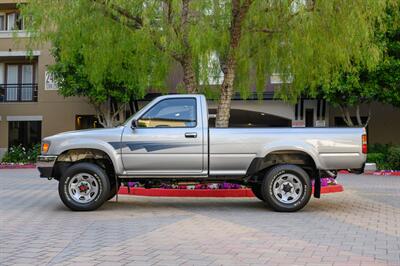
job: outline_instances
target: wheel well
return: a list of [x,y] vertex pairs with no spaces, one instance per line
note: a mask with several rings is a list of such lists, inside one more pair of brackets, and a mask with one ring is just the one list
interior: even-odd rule
[[112,161],[108,154],[103,151],[95,149],[70,149],[72,150],[67,150],[58,156],[57,160],[54,166],[53,173],[54,178],[59,179],[64,171],[69,167],[74,164],[82,162],[88,162],[93,163],[98,165],[105,170],[109,178],[111,183],[115,183],[115,169]]
[[247,176],[255,176],[256,181],[258,182],[257,173],[263,173],[270,168],[276,165],[283,164],[290,164],[297,165],[304,169],[308,173],[311,178],[313,178],[317,169],[316,164],[314,160],[310,155],[305,152],[293,150],[284,150],[280,151],[275,151],[268,154],[262,158],[257,158],[253,160],[247,172]]

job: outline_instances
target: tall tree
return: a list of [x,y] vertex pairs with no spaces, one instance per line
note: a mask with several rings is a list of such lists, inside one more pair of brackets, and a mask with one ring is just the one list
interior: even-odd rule
[[268,77],[273,73],[279,73],[288,84],[281,86],[279,96],[286,100],[295,100],[307,87],[311,93],[315,95],[317,86],[326,86],[330,80],[337,78],[340,69],[350,69],[353,62],[362,62],[369,67],[376,64],[380,56],[380,50],[373,41],[374,26],[380,23],[385,7],[391,1],[379,0],[356,0],[352,1],[342,0],[325,1],[307,0],[271,0],[267,1],[255,0],[212,0],[210,18],[203,23],[209,23],[215,27],[210,27],[216,32],[214,42],[220,62],[220,68],[224,74],[224,80],[220,88],[220,101],[218,107],[216,123],[217,127],[227,127],[229,122],[229,112],[232,96],[236,89],[246,97],[253,78],[259,94],[264,91]]
[[[304,0],[147,0],[136,1],[116,0],[78,0],[74,1],[50,0],[31,0],[25,8],[29,24],[40,40],[51,40],[61,35],[61,59],[70,56],[79,46],[84,60],[88,78],[95,84],[110,68],[117,70],[110,64],[121,60],[121,56],[127,55],[134,66],[135,75],[124,77],[130,81],[135,76],[135,84],[141,94],[148,87],[162,87],[167,70],[173,60],[183,67],[185,90],[190,93],[199,91],[197,83],[205,79],[204,74],[210,65],[208,60],[216,55],[218,63],[212,64],[212,73],[223,72],[223,81],[217,93],[220,97],[216,123],[218,127],[227,127],[229,122],[231,99],[235,90],[240,92],[245,99],[249,94],[250,85],[255,81],[258,93],[263,92],[269,75],[279,73],[290,85],[281,86],[280,95],[284,100],[295,100],[307,85],[313,95],[318,86],[324,86],[332,80],[338,77],[339,70],[350,70],[353,62],[360,62],[369,67],[375,65],[380,56],[380,49],[372,42],[375,24],[380,24],[380,19],[388,3],[395,0],[332,0],[328,1]],[[158,57],[157,63],[148,58]],[[123,41],[116,40],[118,33]]]
[[[60,93],[65,96],[85,96],[95,108],[100,122],[105,127],[113,126],[123,119],[123,110],[133,97],[141,98],[146,94],[149,88],[162,88],[168,67],[165,53],[154,46],[153,41],[147,29],[139,30],[143,23],[140,19],[124,13],[116,7],[106,7],[96,1],[67,1],[33,0],[21,6],[27,28],[31,35],[30,46],[50,42],[54,47],[53,52],[56,62],[50,69],[53,73],[60,86]],[[141,8],[132,4],[131,8]]]
[[[88,78],[94,81],[104,75],[109,68],[116,69],[110,63],[122,59],[114,55],[126,55],[137,68],[131,70],[137,73],[140,83],[129,83],[140,89],[142,94],[146,88],[150,87],[162,90],[169,67],[176,62],[180,64],[183,70],[183,81],[185,89],[188,93],[197,93],[196,63],[199,51],[194,51],[191,45],[190,37],[196,35],[193,31],[199,12],[199,2],[190,0],[149,0],[133,1],[111,0],[81,0],[71,1],[33,0],[21,6],[26,19],[26,25],[33,37],[33,42],[59,42],[60,54],[59,60],[67,59],[74,54],[78,46],[82,47],[81,53],[83,61],[91,61],[84,65],[88,74]],[[157,62],[151,61],[156,56],[158,57]],[[146,73],[150,69],[151,75]]]
[[239,45],[242,37],[243,25],[245,22],[245,18],[253,1],[254,0],[244,0],[242,4],[240,0],[232,0],[231,7],[231,20],[229,30],[229,44],[225,53],[223,60],[221,60],[222,64],[222,71],[224,74],[224,79],[221,88],[220,98],[217,111],[216,127],[227,127],[229,123],[230,111],[230,104],[233,93],[233,89],[237,63]]
[[190,39],[193,29],[193,25],[196,25],[198,18],[194,14],[199,12],[198,7],[193,0],[164,0],[162,1],[144,1],[144,5],[148,5],[150,3],[156,7],[152,9],[156,11],[152,15],[147,14],[147,18],[154,21],[151,24],[151,31],[154,42],[160,50],[170,55],[175,61],[179,63],[183,70],[183,81],[185,89],[187,93],[197,93],[198,91],[196,72],[196,68],[195,64],[197,55],[193,49]]
[[[400,107],[400,6],[388,6],[384,20],[384,27],[376,27],[375,32],[375,41],[382,51],[382,56],[377,66],[373,68],[369,68],[361,63],[357,64],[353,63],[352,68],[348,71],[343,71],[338,79],[332,81],[330,85],[323,88],[320,95],[333,105],[340,108],[344,122],[349,126],[361,126],[366,127],[370,120],[372,114],[370,104],[374,102],[388,103],[394,106]],[[368,106],[368,114],[365,120],[361,119],[360,104],[364,104]],[[355,122],[352,118],[352,110],[354,110],[355,118]]]

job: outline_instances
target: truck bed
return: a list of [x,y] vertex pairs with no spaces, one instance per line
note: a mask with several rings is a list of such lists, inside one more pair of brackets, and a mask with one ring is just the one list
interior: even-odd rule
[[361,168],[367,156],[362,153],[362,135],[365,134],[365,129],[361,128],[209,128],[210,175],[228,174],[237,175],[245,174],[252,161],[256,158],[263,158],[269,153],[278,150],[293,150],[305,152],[313,158],[318,169],[324,170],[349,169],[357,169]]

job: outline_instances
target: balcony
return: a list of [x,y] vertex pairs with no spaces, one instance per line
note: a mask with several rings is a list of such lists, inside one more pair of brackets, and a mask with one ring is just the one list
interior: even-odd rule
[[12,31],[0,30],[0,39],[10,39],[15,37],[20,38],[24,38],[29,37],[29,36],[28,32],[24,31],[25,30]]
[[38,84],[36,83],[25,83],[23,84],[0,84],[0,102],[37,102],[38,88]]

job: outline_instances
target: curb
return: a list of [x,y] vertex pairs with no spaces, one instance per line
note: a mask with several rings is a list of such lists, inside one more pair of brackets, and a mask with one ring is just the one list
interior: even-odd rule
[[17,164],[11,165],[13,164],[0,164],[0,169],[32,169],[36,168],[36,165],[34,164],[25,164],[21,165]]
[[[400,171],[393,171],[387,170],[383,170],[381,171],[369,172],[365,172],[362,174],[369,175],[386,176],[400,176]],[[345,170],[341,170],[340,172],[339,170],[339,174],[350,174],[349,171]]]
[[374,172],[372,173],[365,173],[366,175],[370,175],[385,176],[400,176],[400,172]]
[[[200,189],[196,190],[180,189],[165,189],[155,188],[151,189],[139,188],[130,188],[128,193],[128,188],[125,186],[121,187],[118,194],[123,195],[143,196],[158,197],[237,197],[248,198],[255,197],[251,190],[247,188],[241,189]],[[343,185],[337,184],[339,185],[333,185],[320,188],[322,194],[335,193],[344,191]]]

